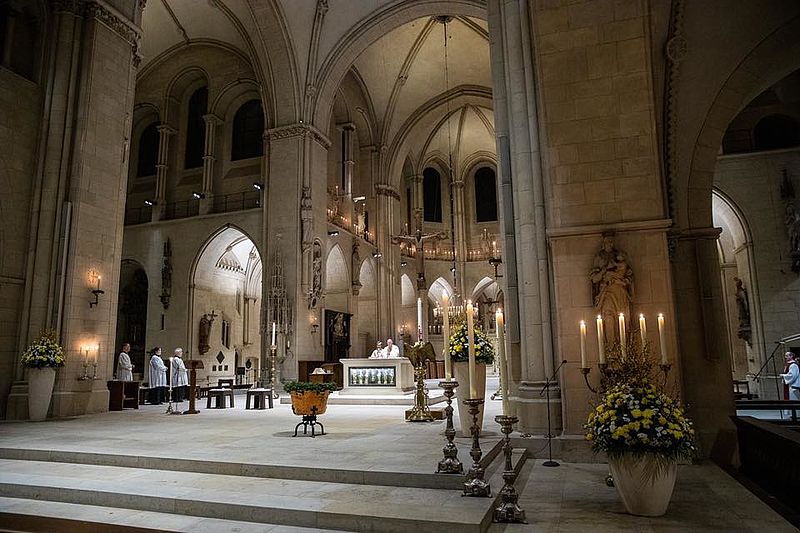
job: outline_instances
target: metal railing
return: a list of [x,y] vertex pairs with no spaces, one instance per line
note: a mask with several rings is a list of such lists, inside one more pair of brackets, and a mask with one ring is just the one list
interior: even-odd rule
[[[161,206],[149,206],[149,205],[125,208],[125,225],[136,225],[151,222],[153,217],[153,209],[160,209],[160,220],[173,220],[199,216],[201,199],[192,199],[168,203]],[[261,192],[254,190],[212,197],[210,213],[220,213],[233,212],[257,208],[261,206]]]

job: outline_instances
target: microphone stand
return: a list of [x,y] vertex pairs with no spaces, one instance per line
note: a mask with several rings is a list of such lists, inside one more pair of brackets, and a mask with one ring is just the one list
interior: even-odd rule
[[552,459],[552,440],[554,436],[551,429],[550,398],[549,390],[551,385],[555,383],[555,379],[562,366],[568,361],[566,360],[562,360],[561,364],[558,366],[550,377],[546,379],[545,383],[539,394],[541,396],[546,393],[546,397],[548,432],[546,437],[548,441],[548,461],[543,462],[541,466],[550,467],[557,467],[561,465]]
[[[774,360],[776,354],[785,344],[784,342],[778,341],[776,343],[777,345],[773,351],[758,371],[753,377],[754,381],[758,380],[760,386],[761,375],[766,368],[769,363]],[[777,379],[776,382],[776,390],[778,399],[782,399],[782,395],[780,389],[780,385]],[[774,370],[774,363],[773,368]]]

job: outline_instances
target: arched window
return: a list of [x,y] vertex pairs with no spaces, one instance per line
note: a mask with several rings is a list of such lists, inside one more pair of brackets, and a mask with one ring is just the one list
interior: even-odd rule
[[254,99],[243,104],[237,111],[233,120],[233,125],[231,155],[231,161],[263,156],[263,143],[262,138],[264,127],[264,121],[262,107],[260,100]]
[[143,177],[155,175],[158,155],[159,141],[158,123],[154,122],[143,130],[139,140],[137,170],[137,177]]
[[497,221],[497,201],[496,180],[495,171],[488,167],[482,167],[476,171],[474,179],[475,199],[476,217],[478,222],[488,222]]
[[431,222],[442,222],[442,206],[441,183],[441,177],[438,171],[429,167],[423,171],[423,183],[424,221]]
[[800,126],[796,120],[789,116],[785,115],[776,114],[764,117],[758,122],[753,131],[754,148],[757,150],[767,150],[787,148],[800,145]]
[[207,87],[201,87],[194,92],[189,100],[187,122],[185,157],[184,168],[187,169],[202,167],[205,147],[205,122],[203,117],[207,112],[207,108],[208,92]]

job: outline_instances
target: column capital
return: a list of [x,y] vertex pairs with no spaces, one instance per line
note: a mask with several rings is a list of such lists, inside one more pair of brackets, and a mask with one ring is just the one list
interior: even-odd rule
[[171,135],[176,133],[177,131],[176,129],[168,124],[164,123],[162,123],[156,127],[157,131],[162,135]]
[[387,196],[396,200],[400,202],[400,196],[396,188],[388,184],[380,183],[375,184],[375,189],[376,195],[381,196]]
[[350,122],[345,122],[347,123],[342,123],[336,124],[336,126],[337,130],[342,131],[349,131],[351,132],[356,130],[356,126],[354,123]]
[[326,135],[313,125],[306,124],[302,122],[278,127],[267,130],[266,132],[270,141],[285,139],[295,137],[303,137],[308,136],[327,150],[331,147],[331,142]]

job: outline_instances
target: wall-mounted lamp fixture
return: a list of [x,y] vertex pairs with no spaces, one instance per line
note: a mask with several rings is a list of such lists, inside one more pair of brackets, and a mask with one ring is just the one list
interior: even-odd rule
[[263,183],[257,182],[255,182],[252,184],[255,190],[261,191],[265,188],[264,187]]
[[144,200],[144,204],[148,206],[152,206],[156,205],[156,202],[151,200]]
[[328,236],[338,236],[339,234],[339,232],[337,231],[328,231]]
[[400,266],[403,267],[407,266],[407,262],[405,261],[401,261]]
[[451,267],[450,271],[453,273],[457,272],[456,271],[456,268],[455,267]]
[[319,329],[319,325],[317,322],[317,318],[316,314],[312,312],[310,315],[310,320],[311,324],[310,326],[310,330],[312,334],[316,334],[317,333]]
[[104,294],[104,292],[101,288],[101,277],[99,273],[93,269],[89,272],[89,276],[90,286],[95,283],[95,288],[90,290],[94,297],[94,301],[89,301],[90,308],[91,308],[99,304],[99,295]]
[[366,196],[357,196],[352,198],[354,202],[359,202],[364,201],[366,200]]
[[205,199],[206,197],[205,193],[199,192],[192,192],[192,197],[195,199]]
[[375,252],[372,254],[373,258],[378,259],[382,257],[382,253],[378,252]]

